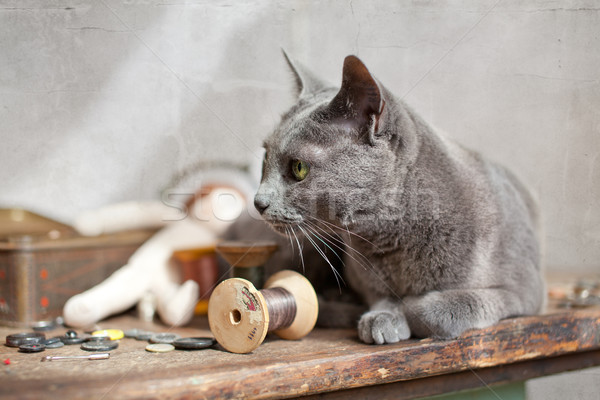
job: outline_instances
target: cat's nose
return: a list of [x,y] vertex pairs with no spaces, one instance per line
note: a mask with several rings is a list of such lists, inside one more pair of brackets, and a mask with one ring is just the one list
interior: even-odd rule
[[265,198],[258,195],[254,197],[254,203],[255,207],[259,212],[259,213],[263,214],[265,210],[269,207],[269,203]]

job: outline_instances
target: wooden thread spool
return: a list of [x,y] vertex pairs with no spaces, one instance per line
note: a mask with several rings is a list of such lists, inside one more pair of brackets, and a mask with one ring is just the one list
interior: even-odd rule
[[257,288],[262,288],[264,280],[264,265],[278,246],[275,242],[266,241],[258,242],[234,241],[220,242],[216,247],[216,251],[233,267],[233,277],[243,278],[251,282]]
[[264,340],[267,333],[272,331],[283,339],[300,339],[309,333],[313,328],[316,322],[318,314],[318,306],[317,297],[313,287],[305,277],[295,271],[283,270],[271,276],[265,284],[265,289],[257,290],[253,284],[247,280],[240,278],[232,278],[224,281],[214,289],[209,302],[208,315],[210,328],[216,339],[226,350],[235,353],[249,353],[258,347]]

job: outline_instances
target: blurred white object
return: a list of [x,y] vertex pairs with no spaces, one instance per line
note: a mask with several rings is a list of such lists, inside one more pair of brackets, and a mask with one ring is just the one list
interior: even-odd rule
[[145,322],[152,322],[156,313],[157,303],[157,299],[155,295],[150,292],[146,292],[139,301],[137,305],[137,309],[138,319]]
[[[230,186],[208,186],[189,208],[179,210],[159,202],[130,202],[117,204],[83,214],[76,221],[75,226],[83,234],[113,233],[120,230],[164,226],[131,256],[127,264],[115,272],[102,283],[69,299],[63,308],[63,316],[67,324],[74,327],[88,326],[110,315],[124,311],[138,303],[146,296],[154,296],[156,300],[156,311],[164,323],[174,326],[186,324],[192,318],[199,294],[198,284],[191,279],[181,284],[179,275],[170,264],[173,251],[214,245],[218,237],[246,208],[246,195]],[[148,304],[141,305],[147,308]],[[180,217],[174,218],[179,213]]]
[[158,228],[165,225],[167,221],[163,219],[169,208],[163,203],[156,201],[139,202],[137,201],[130,201],[107,206],[94,210],[84,212],[74,219],[73,227],[81,234],[87,236],[96,236],[96,235],[113,233],[126,230],[135,229]]

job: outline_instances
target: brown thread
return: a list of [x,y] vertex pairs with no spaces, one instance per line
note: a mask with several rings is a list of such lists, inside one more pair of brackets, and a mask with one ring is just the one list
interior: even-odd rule
[[260,290],[265,300],[269,316],[269,332],[290,326],[296,317],[297,308],[295,300],[292,294],[288,290],[278,287]]

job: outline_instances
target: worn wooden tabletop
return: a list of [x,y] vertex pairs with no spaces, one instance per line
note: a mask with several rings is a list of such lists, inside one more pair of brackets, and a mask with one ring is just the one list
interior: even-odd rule
[[[500,371],[486,375],[486,371],[496,368],[520,368],[524,378],[570,369],[600,364],[600,306],[582,309],[552,311],[549,315],[509,319],[487,329],[471,331],[454,340],[411,340],[393,345],[374,346],[360,343],[355,330],[332,330],[317,329],[302,340],[288,341],[269,336],[265,342],[251,354],[242,355],[229,353],[218,347],[206,350],[153,353],[145,351],[146,342],[126,338],[121,340],[118,349],[111,351],[111,359],[92,361],[84,360],[41,362],[42,355],[90,355],[75,345],[33,354],[20,353],[16,348],[0,346],[0,383],[0,399],[76,398],[81,399],[143,398],[154,399],[205,398],[280,398],[319,394],[342,390],[341,394],[358,393],[366,399],[364,389],[381,389],[401,383],[426,382],[420,389],[402,391],[405,398],[454,390],[452,381],[438,381],[434,386],[421,378],[468,374],[482,385],[497,383]],[[160,332],[169,331],[164,325],[143,323],[126,315],[101,322],[99,327],[127,329],[135,327]],[[186,327],[169,330],[185,337],[210,335],[206,318],[199,317]],[[0,328],[1,338],[23,330],[16,328]],[[532,363],[536,360],[545,360],[545,370],[537,373]],[[551,369],[549,360],[562,360],[564,366]],[[65,328],[46,333],[48,337],[65,333]]]

